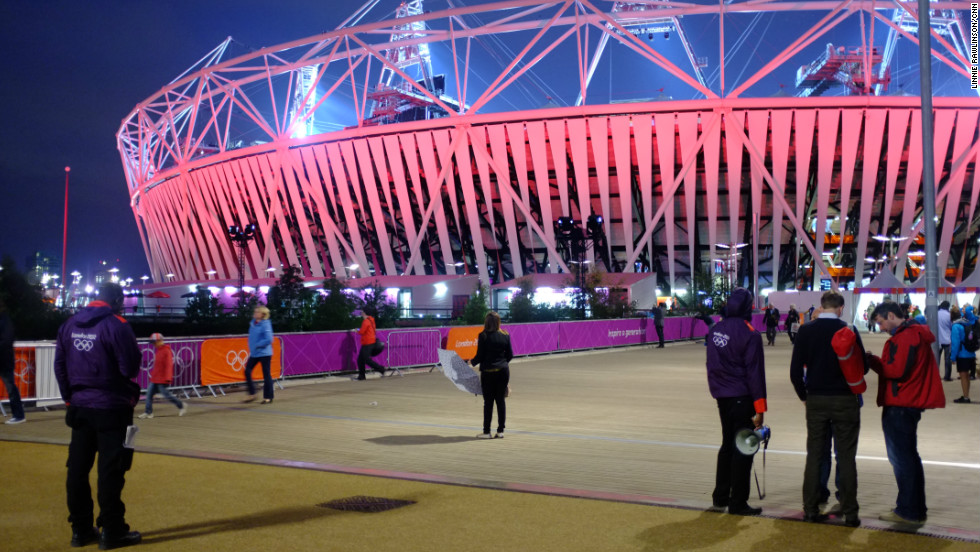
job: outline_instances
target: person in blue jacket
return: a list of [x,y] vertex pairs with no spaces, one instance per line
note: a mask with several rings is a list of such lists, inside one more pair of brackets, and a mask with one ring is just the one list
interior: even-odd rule
[[[99,541],[100,549],[111,549],[141,543],[141,533],[131,530],[125,519],[126,508],[121,498],[126,473],[132,465],[134,449],[126,444],[127,429],[133,424],[134,409],[139,400],[140,388],[134,381],[139,372],[142,357],[133,329],[121,315],[123,305],[123,290],[118,284],[106,284],[99,289],[98,300],[93,301],[63,324],[59,330],[55,348],[54,371],[61,395],[67,406],[65,420],[71,431],[67,465],[67,501],[72,532],[71,547],[79,547]],[[100,511],[98,519],[93,520],[93,504],[88,476],[98,454],[98,484],[97,495]],[[96,524],[103,528],[99,534]]]
[[245,374],[248,396],[244,402],[251,402],[255,400],[255,389],[252,379],[252,372],[256,364],[261,364],[263,376],[263,399],[260,404],[267,404],[272,403],[274,396],[274,386],[271,374],[271,363],[273,352],[273,331],[270,319],[270,311],[266,306],[260,305],[253,310],[253,320],[249,325],[248,343],[249,347],[249,358],[245,366]]
[[764,353],[761,334],[750,323],[753,305],[753,293],[738,287],[732,293],[722,313],[723,318],[711,328],[706,338],[707,354],[706,367],[710,394],[716,399],[722,427],[722,444],[718,452],[715,485],[712,497],[714,509],[727,508],[730,514],[743,515],[758,515],[763,510],[748,505],[752,456],[744,455],[735,449],[735,435],[739,430],[759,428],[763,425],[764,413],[767,409]]
[[970,379],[970,370],[975,370],[977,360],[976,353],[968,350],[963,346],[968,334],[972,330],[977,319],[972,306],[967,306],[963,312],[963,317],[952,322],[950,357],[954,359],[961,384],[962,396],[952,402],[962,404],[971,402],[969,397]]

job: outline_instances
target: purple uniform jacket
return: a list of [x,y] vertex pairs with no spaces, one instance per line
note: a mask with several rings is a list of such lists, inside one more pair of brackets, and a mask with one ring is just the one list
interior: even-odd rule
[[713,398],[726,398],[744,396],[750,396],[755,404],[756,412],[764,412],[766,408],[766,388],[764,364],[764,353],[761,335],[748,322],[752,307],[750,294],[737,289],[729,300],[723,319],[712,327],[706,337],[707,353],[707,373],[709,388]]
[[132,328],[125,320],[115,315],[105,302],[95,301],[80,311],[61,326],[57,339],[54,368],[62,398],[73,406],[100,409],[134,407],[139,399],[140,388],[133,380],[138,374],[142,357]]

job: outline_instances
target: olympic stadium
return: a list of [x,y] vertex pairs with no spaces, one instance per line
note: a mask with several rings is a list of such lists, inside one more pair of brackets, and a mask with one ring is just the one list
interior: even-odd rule
[[[371,0],[333,31],[251,51],[230,38],[126,115],[116,137],[133,210],[154,282],[186,283],[210,280],[260,282],[283,265],[299,266],[306,278],[476,277],[486,285],[501,284],[529,274],[566,273],[583,264],[606,272],[651,274],[666,294],[683,290],[699,270],[730,274],[735,282],[760,290],[817,289],[825,281],[850,289],[885,271],[912,282],[924,263],[922,192],[923,142],[918,77],[918,16],[913,4],[868,1],[636,2],[515,0],[489,3],[414,0],[399,5]],[[931,25],[939,267],[954,286],[972,273],[976,263],[980,100],[970,80],[976,69],[970,46],[970,3],[932,2]],[[231,240],[228,232],[254,224],[254,239]]]

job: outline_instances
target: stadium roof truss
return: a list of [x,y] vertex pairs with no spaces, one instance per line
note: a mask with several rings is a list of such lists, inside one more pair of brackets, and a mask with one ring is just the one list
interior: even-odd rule
[[[551,223],[559,216],[603,215],[611,271],[656,270],[673,289],[702,265],[728,255],[715,246],[749,241],[738,280],[782,288],[799,286],[801,267],[825,278],[852,275],[859,284],[887,253],[874,234],[917,236],[920,231],[921,123],[917,97],[875,96],[875,79],[865,78],[850,96],[795,98],[753,97],[762,82],[809,50],[845,21],[859,21],[858,59],[849,59],[866,76],[875,72],[875,29],[888,29],[890,49],[896,36],[917,44],[915,3],[878,1],[623,2],[513,0],[427,12],[406,10],[400,18],[351,26],[225,59],[234,43],[230,37],[177,79],[140,104],[122,121],[117,141],[145,251],[156,279],[170,272],[185,280],[202,280],[212,270],[229,279],[239,277],[234,245],[226,238],[227,226],[257,223],[259,239],[247,246],[246,277],[259,279],[270,265],[297,264],[308,277],[475,272],[487,283],[535,272],[569,271]],[[939,266],[963,271],[976,257],[978,175],[980,99],[975,96],[935,99],[936,170],[941,237]],[[594,77],[606,42],[645,62],[688,90],[689,100],[612,103],[595,91]],[[754,13],[806,14],[805,31],[742,77],[730,73],[725,33],[732,39],[732,20]],[[718,31],[717,80],[708,80],[688,38],[682,55],[669,56],[641,35],[664,21],[677,33],[700,17]],[[579,99],[564,107],[503,110],[505,94],[546,66],[563,68]],[[971,66],[958,10],[970,10],[969,2],[932,2],[945,26],[932,26],[933,58],[969,83]],[[380,126],[365,124],[376,108],[379,74],[401,79],[401,94],[428,109],[426,118]],[[451,58],[445,90],[434,90],[430,73],[420,79],[392,52],[417,52],[440,45]],[[503,36],[512,48],[491,74],[475,52]],[[889,252],[885,264],[903,277],[913,238]]]

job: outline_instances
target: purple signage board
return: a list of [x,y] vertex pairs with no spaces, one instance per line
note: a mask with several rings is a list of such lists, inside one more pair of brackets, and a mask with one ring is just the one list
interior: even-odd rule
[[652,320],[642,319],[623,319],[615,320],[564,322],[559,323],[559,348],[564,351],[570,350],[609,347],[649,343],[648,332],[653,327]]
[[506,324],[502,327],[510,334],[512,347],[515,355],[520,356],[555,352],[559,350],[559,323],[555,322],[547,323]]

